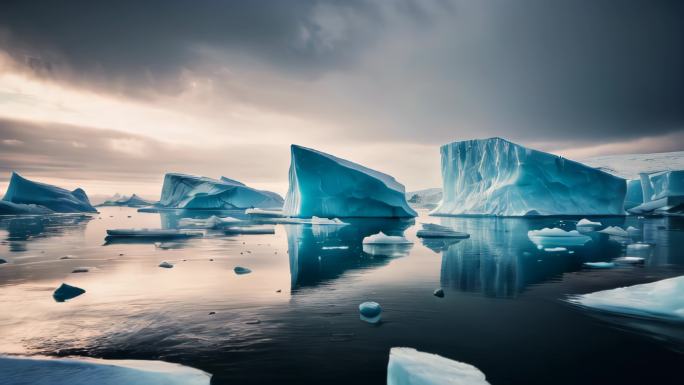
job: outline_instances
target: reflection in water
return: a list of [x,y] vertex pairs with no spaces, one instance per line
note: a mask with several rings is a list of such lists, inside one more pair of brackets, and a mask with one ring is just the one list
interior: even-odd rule
[[62,236],[71,231],[82,231],[87,223],[92,220],[92,216],[80,214],[64,215],[31,216],[21,217],[4,217],[0,216],[0,230],[5,230],[7,233],[6,240],[8,243],[10,251],[17,252],[27,251],[27,241],[37,238],[45,238]]
[[441,271],[441,285],[465,292],[480,292],[488,296],[501,297],[514,297],[528,286],[546,281],[559,279],[563,273],[580,270],[584,261],[608,261],[621,255],[622,249],[619,244],[597,234],[592,236],[592,241],[583,246],[571,247],[559,252],[551,252],[538,249],[527,237],[527,231],[542,227],[546,223],[519,218],[493,218],[486,220],[472,218],[442,218],[442,224],[470,233],[471,238],[450,246],[443,252]]
[[291,280],[291,287],[293,294],[298,287],[315,286],[324,281],[335,279],[347,270],[367,268],[384,265],[391,256],[387,256],[387,250],[376,250],[380,254],[374,255],[363,252],[362,243],[363,238],[381,231],[389,235],[403,235],[403,231],[415,222],[412,220],[353,219],[347,219],[348,226],[303,225],[284,225],[287,233]]

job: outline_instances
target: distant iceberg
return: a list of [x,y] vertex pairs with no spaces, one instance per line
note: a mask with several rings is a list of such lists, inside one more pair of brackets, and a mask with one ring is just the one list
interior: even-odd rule
[[4,384],[21,384],[80,385],[179,385],[210,385],[211,375],[200,370],[176,364],[159,361],[133,360],[107,360],[87,358],[69,358],[29,357],[7,356],[0,356],[0,382]]
[[449,143],[441,147],[441,158],[444,195],[440,206],[432,212],[437,215],[485,215],[508,216],[543,215],[623,215],[626,184],[623,179],[559,156],[523,147],[500,138],[481,139]]
[[141,207],[150,206],[154,204],[155,202],[144,199],[133,193],[130,197],[124,196],[116,199],[108,200],[97,206],[110,206],[133,207]]
[[639,317],[659,319],[679,322],[684,321],[684,276],[679,276],[650,283],[601,291],[588,294],[573,296],[569,298],[569,302],[585,307],[617,314]]
[[433,210],[432,209],[436,208],[440,204],[443,195],[442,188],[430,188],[427,189],[409,192],[406,193],[406,198],[408,203],[413,207]]
[[489,385],[484,374],[474,366],[437,355],[418,351],[412,348],[400,347],[395,347],[390,349],[390,355],[387,372],[387,385]]
[[[3,201],[21,205],[33,205],[40,206],[58,213],[98,212],[92,205],[91,205],[85,192],[79,188],[71,191],[58,187],[47,184],[31,181],[22,177],[16,173],[12,173],[9,185],[5,194]],[[26,209],[26,206],[21,206],[20,209]],[[28,210],[36,210],[33,207]],[[6,209],[10,205],[5,205]]]
[[340,158],[308,148],[291,145],[291,161],[289,173],[289,187],[284,206],[285,216],[297,217],[416,217],[416,213],[408,204],[405,197],[405,188],[392,177],[388,175]]
[[210,178],[174,173],[169,173],[165,175],[160,202],[159,200],[158,206],[164,208],[201,209],[223,210],[257,208],[281,208],[283,204],[282,197],[272,192],[251,188],[239,182],[223,177],[219,180]]

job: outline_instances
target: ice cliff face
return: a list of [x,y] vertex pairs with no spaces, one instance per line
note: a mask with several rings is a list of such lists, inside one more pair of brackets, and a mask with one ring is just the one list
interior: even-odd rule
[[239,182],[223,177],[219,180],[203,177],[174,173],[167,173],[165,177],[162,189],[161,198],[158,205],[167,208],[202,209],[233,209],[262,208],[282,208],[283,201],[282,197],[275,193],[251,188]]
[[418,214],[406,203],[404,186],[388,175],[340,158],[311,149],[295,145],[291,145],[291,163],[289,173],[289,187],[284,206],[284,213],[289,216],[298,217],[413,217]]
[[54,212],[63,213],[90,212],[97,212],[97,210],[91,205],[85,192],[79,188],[73,191],[69,191],[65,189],[47,184],[31,181],[22,177],[16,173],[12,173],[9,185],[3,200],[9,202],[20,205],[32,205],[41,206]]
[[441,147],[441,158],[444,196],[441,205],[432,212],[438,215],[457,215],[462,214],[512,216],[539,215],[624,215],[623,203],[625,198],[626,186],[624,179],[558,156],[524,147],[499,138],[448,143]]
[[[666,171],[650,173],[642,173],[639,180],[633,180],[629,181],[628,196],[633,195],[634,197],[628,200],[637,202],[633,202],[627,207],[627,200],[625,206],[632,213],[636,214],[659,213],[679,213],[684,212],[684,170],[678,170],[674,171]],[[641,202],[637,201],[637,198],[641,198]],[[640,188],[641,194],[638,193]]]

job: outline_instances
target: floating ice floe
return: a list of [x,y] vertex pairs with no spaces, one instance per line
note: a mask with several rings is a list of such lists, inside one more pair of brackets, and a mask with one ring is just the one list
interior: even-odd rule
[[582,264],[586,267],[597,269],[608,269],[613,268],[617,265],[613,262],[586,262]]
[[77,287],[62,283],[62,285],[53,292],[53,297],[56,302],[64,302],[67,300],[74,298],[83,294],[86,292],[85,290]]
[[120,237],[124,238],[128,237],[135,238],[181,238],[202,237],[204,233],[197,231],[186,231],[174,229],[154,229],[142,228],[140,229],[108,229],[107,233],[109,237]]
[[254,208],[250,208],[245,210],[245,214],[246,214],[252,217],[267,217],[271,218],[286,217],[281,209],[268,209]]
[[367,302],[362,302],[359,306],[360,319],[366,322],[372,323],[376,323],[380,321],[382,309],[380,305],[376,302],[369,301]]
[[168,262],[164,261],[157,265],[162,268],[173,268],[174,266],[174,265]]
[[426,223],[422,223],[422,229],[417,232],[417,236],[421,238],[454,238],[465,239],[470,237],[469,233],[459,232],[449,227],[436,224]]
[[588,294],[573,296],[569,298],[569,302],[589,308],[624,315],[660,319],[680,322],[684,320],[684,276],[680,276],[649,283],[601,291]]
[[641,234],[641,229],[632,226],[628,226],[626,230],[629,235],[632,236],[637,236]]
[[501,138],[488,139],[460,141],[441,146],[441,166],[443,182],[443,196],[440,206],[432,213],[440,215],[456,215],[463,214],[509,216],[546,215],[624,215],[623,204],[627,185],[623,179],[563,157],[524,147]]
[[367,244],[384,245],[392,244],[393,245],[409,245],[414,243],[403,236],[391,236],[387,235],[382,232],[378,233],[364,238],[363,237],[362,244],[367,245]]
[[598,227],[603,225],[599,222],[594,222],[585,218],[583,218],[577,222],[577,227]]
[[240,266],[236,266],[234,269],[235,274],[241,275],[246,274],[248,274],[252,272],[252,270],[248,268]]
[[405,197],[405,187],[391,176],[349,161],[313,149],[291,145],[291,162],[289,172],[289,187],[283,208],[285,215],[293,217],[309,217],[313,216],[328,217],[416,217],[416,213],[408,204]]
[[551,248],[544,248],[544,251],[547,252],[563,252],[567,251],[567,248],[563,247],[555,247]]
[[23,357],[2,355],[0,359],[0,383],[7,384],[58,385],[198,385],[210,385],[211,375],[200,370],[176,364],[159,361],[133,360],[107,360],[87,358],[52,358],[39,356],[33,357]]
[[198,228],[213,229],[222,227],[242,222],[242,220],[231,217],[220,217],[213,215],[211,217],[204,219],[187,218],[183,218],[178,221],[178,227],[185,228]]
[[89,268],[85,267],[79,267],[72,270],[72,273],[85,273],[89,272]]
[[581,234],[576,230],[565,231],[565,230],[558,228],[546,228],[539,230],[534,230],[528,231],[528,238],[537,245],[542,248],[549,247],[549,248],[558,247],[581,246],[585,244],[592,239],[588,236]]
[[321,250],[348,250],[349,248],[349,246],[325,246],[321,247]]
[[642,250],[649,249],[651,248],[651,244],[647,243],[644,243],[639,242],[635,243],[629,244],[627,246],[627,250]]
[[641,257],[630,256],[627,256],[623,257],[617,258],[614,260],[616,263],[633,264],[641,264],[645,262],[645,258]]
[[489,385],[484,374],[474,366],[437,355],[418,351],[412,348],[400,347],[393,347],[390,351],[387,376],[387,385]]
[[620,237],[625,238],[629,237],[629,233],[625,230],[618,226],[609,226],[599,231],[598,232],[606,234],[610,236]]
[[235,226],[233,227],[229,227],[224,230],[225,235],[246,235],[269,234],[275,234],[275,230],[274,226]]

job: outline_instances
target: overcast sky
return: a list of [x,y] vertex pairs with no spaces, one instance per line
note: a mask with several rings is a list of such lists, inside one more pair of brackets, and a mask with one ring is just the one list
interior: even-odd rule
[[10,171],[69,188],[83,186],[90,194],[129,193],[158,196],[164,172],[176,171],[215,177],[222,175],[281,193],[286,191],[290,143],[317,148],[390,174],[412,190],[440,185],[439,146],[450,141],[497,136],[576,159],[597,155],[684,150],[684,1],[545,0],[415,1],[408,0],[274,1],[39,1],[5,0],[0,3],[0,190],[4,190]]

